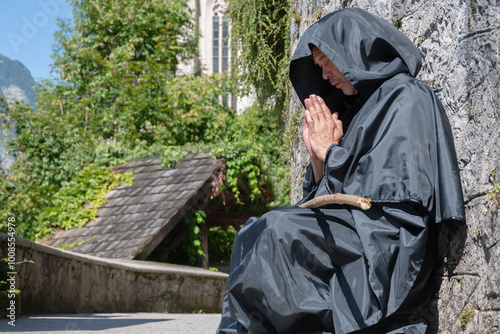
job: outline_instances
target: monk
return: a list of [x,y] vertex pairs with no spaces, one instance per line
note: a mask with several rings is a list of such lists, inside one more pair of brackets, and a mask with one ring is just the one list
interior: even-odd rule
[[[303,139],[311,159],[304,181],[304,198],[298,203],[273,210],[258,218],[250,218],[239,232],[234,242],[229,276],[218,333],[426,333],[426,324],[412,315],[430,300],[433,289],[433,270],[436,247],[436,227],[440,222],[456,226],[465,222],[463,197],[452,133],[445,111],[431,88],[415,78],[421,66],[421,58],[418,50],[406,36],[391,24],[361,9],[351,8],[329,14],[308,28],[300,39],[290,64],[290,79],[297,95],[304,106]],[[371,199],[371,207],[366,210],[356,206],[340,204],[324,204],[319,207],[301,207],[309,201],[332,193]]]

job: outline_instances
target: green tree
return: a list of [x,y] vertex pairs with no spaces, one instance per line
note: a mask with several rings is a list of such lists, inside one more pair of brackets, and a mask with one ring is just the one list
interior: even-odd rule
[[[263,108],[256,108],[238,117],[235,111],[219,103],[219,96],[235,93],[234,83],[223,74],[207,77],[196,75],[176,76],[179,61],[196,55],[196,37],[193,32],[192,15],[185,0],[155,0],[146,2],[135,0],[74,0],[73,23],[61,22],[61,29],[56,35],[56,46],[54,50],[54,71],[60,75],[57,79],[42,83],[37,92],[37,112],[22,104],[8,105],[2,125],[5,129],[13,126],[18,136],[9,143],[18,159],[7,176],[2,178],[0,184],[1,225],[7,216],[13,215],[21,222],[19,236],[35,239],[50,233],[52,227],[68,228],[81,225],[96,213],[85,209],[102,204],[102,193],[123,182],[131,182],[126,176],[118,177],[106,168],[134,158],[161,154],[167,164],[174,162],[188,151],[213,151],[215,157],[225,157],[227,161],[227,197],[237,204],[250,204],[259,210],[282,204],[288,193],[285,184],[284,155],[279,117]],[[243,199],[237,187],[242,184],[249,189],[251,195]],[[268,196],[269,188],[275,191]]]
[[146,140],[150,145],[154,138],[151,128],[172,118],[175,111],[168,107],[165,98],[170,89],[169,84],[175,76],[178,61],[195,55],[195,38],[192,32],[192,14],[185,1],[179,0],[126,1],[112,0],[108,1],[80,0],[74,2],[74,17],[71,25],[61,24],[61,30],[56,35],[57,44],[54,57],[54,70],[60,73],[59,84],[51,91],[57,99],[41,97],[43,101],[57,102],[62,105],[61,109],[70,114],[79,127],[87,133],[106,139],[125,141]]

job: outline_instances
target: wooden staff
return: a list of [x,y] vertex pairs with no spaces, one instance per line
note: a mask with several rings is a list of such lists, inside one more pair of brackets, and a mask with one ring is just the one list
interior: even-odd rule
[[325,205],[332,204],[349,205],[357,207],[367,211],[371,206],[371,198],[364,198],[352,195],[337,193],[336,194],[332,194],[320,196],[314,198],[300,205],[300,207],[305,208],[317,208]]

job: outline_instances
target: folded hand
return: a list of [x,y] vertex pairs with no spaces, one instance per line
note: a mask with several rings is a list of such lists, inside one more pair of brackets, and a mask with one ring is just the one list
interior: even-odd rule
[[317,158],[323,162],[325,161],[327,148],[334,144],[339,144],[343,136],[343,131],[342,122],[338,119],[338,115],[337,111],[332,114],[322,98],[312,94],[308,99],[305,100],[306,109],[304,119],[304,125],[303,136],[305,144],[311,158],[311,162]]

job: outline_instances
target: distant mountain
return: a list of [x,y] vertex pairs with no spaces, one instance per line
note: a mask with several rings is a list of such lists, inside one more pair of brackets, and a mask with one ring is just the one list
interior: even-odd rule
[[[10,103],[19,100],[23,101],[35,108],[35,94],[34,90],[35,82],[27,68],[20,62],[16,60],[12,60],[3,55],[0,54],[0,94],[4,96],[9,104]],[[8,168],[13,163],[13,158],[8,154],[7,149],[3,144],[3,139],[5,134],[4,130],[0,130],[0,171]],[[11,137],[16,135],[11,128]],[[4,121],[0,117],[0,122]]]
[[0,93],[10,101],[15,99],[19,100],[23,100],[33,107],[35,106],[35,94],[34,90],[35,82],[27,68],[22,63],[17,60],[12,60],[3,55],[0,54]]

